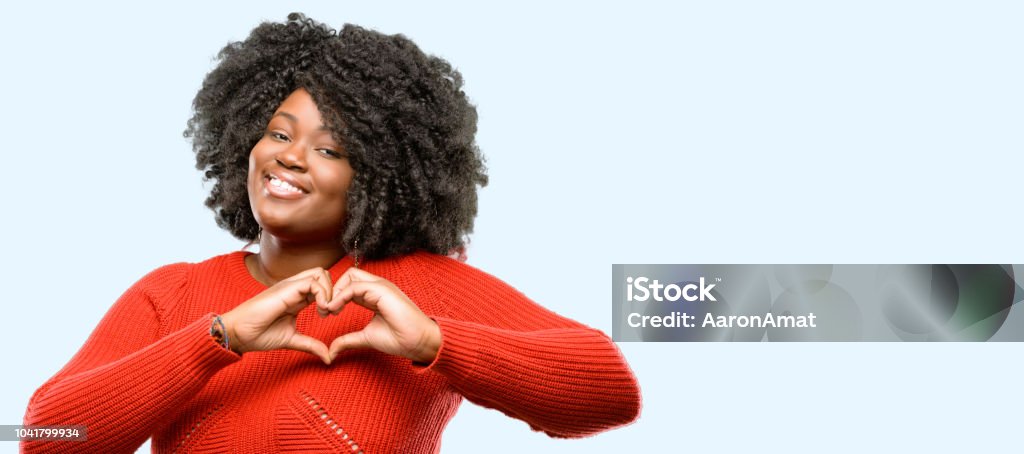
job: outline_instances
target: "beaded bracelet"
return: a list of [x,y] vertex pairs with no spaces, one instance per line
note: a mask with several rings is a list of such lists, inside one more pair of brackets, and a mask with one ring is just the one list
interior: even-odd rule
[[211,321],[210,336],[224,348],[230,350],[230,340],[223,322],[219,315],[215,315]]

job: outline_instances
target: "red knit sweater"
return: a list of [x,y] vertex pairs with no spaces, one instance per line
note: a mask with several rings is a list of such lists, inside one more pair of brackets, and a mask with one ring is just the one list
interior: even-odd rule
[[[423,368],[406,359],[370,350],[345,351],[329,367],[310,354],[285,350],[236,354],[220,347],[209,335],[211,314],[226,312],[267,288],[249,275],[243,259],[249,252],[238,251],[195,264],[181,263],[158,268],[137,282],[115,303],[74,358],[32,396],[25,418],[25,425],[86,425],[87,442],[32,441],[20,445],[29,452],[132,452],[152,435],[154,452],[309,452],[426,453],[439,451],[442,432],[464,398],[529,423],[530,427],[554,437],[582,437],[633,421],[639,414],[640,398],[638,384],[614,343],[605,334],[542,308],[505,283],[477,269],[446,257],[421,253],[361,265],[365,270],[392,281],[441,327],[442,345],[434,362]],[[351,304],[338,316],[320,319],[312,308],[303,311],[296,320],[299,330],[328,344],[339,335],[363,328],[372,316],[369,311]],[[353,262],[347,256],[329,270],[335,281]]]

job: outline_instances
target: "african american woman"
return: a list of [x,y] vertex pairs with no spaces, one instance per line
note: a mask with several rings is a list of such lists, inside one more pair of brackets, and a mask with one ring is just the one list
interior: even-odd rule
[[213,210],[218,224],[240,239],[258,245],[258,254],[242,249],[197,263],[175,263],[150,272],[120,296],[72,360],[34,393],[26,413],[25,425],[81,425],[87,427],[86,441],[22,441],[24,452],[132,452],[151,436],[153,452],[303,452],[438,453],[442,432],[464,399],[500,411],[554,437],[582,437],[626,424],[639,417],[640,394],[637,382],[614,343],[605,334],[544,309],[507,284],[463,262],[466,239],[476,214],[477,189],[488,181],[475,139],[476,111],[463,92],[461,76],[445,60],[424,54],[411,40],[346,24],[339,32],[294,12],[286,22],[260,24],[246,40],[226,45],[193,102],[194,114],[187,126],[199,168],[214,185],[205,204]]

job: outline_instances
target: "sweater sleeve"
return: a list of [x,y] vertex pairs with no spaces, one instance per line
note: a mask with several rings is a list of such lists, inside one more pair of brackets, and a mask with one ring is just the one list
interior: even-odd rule
[[133,452],[161,425],[167,422],[174,412],[198,392],[218,370],[240,359],[238,355],[219,346],[209,335],[210,318],[204,317],[178,330],[162,336],[157,300],[162,296],[171,297],[186,284],[188,264],[176,264],[160,268],[150,273],[126,291],[105,315],[86,342],[66,366],[39,388],[30,399],[24,420],[24,425],[85,425],[87,441],[22,441],[22,452]]
[[615,344],[602,332],[556,314],[540,306],[504,282],[475,268],[444,257],[428,257],[429,267],[438,273],[433,280],[438,296],[448,308],[446,316],[434,317],[442,332],[442,344],[437,356],[430,365],[416,366],[422,372],[432,370],[444,375],[456,391],[478,405],[499,410],[507,415],[527,422],[534,431],[542,431],[552,437],[567,438],[588,436],[632,422],[640,415],[641,397],[637,381]]

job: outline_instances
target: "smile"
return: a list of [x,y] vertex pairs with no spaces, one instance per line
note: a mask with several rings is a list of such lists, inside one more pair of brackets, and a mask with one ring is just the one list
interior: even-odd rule
[[295,199],[303,196],[307,193],[299,188],[271,174],[267,176],[265,180],[266,182],[265,187],[268,194],[274,197],[286,199]]

